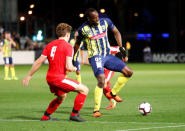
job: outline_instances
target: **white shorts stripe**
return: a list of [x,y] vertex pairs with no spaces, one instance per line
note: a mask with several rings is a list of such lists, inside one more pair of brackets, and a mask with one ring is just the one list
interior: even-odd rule
[[109,81],[111,77],[112,73],[112,72],[111,70],[108,74],[107,81]]
[[11,63],[9,62],[9,58],[7,57],[4,59],[6,60],[6,64],[7,64]]
[[77,88],[79,85],[75,83],[74,82],[67,79],[63,79],[65,80],[62,80],[62,82],[70,85],[74,87],[75,88]]

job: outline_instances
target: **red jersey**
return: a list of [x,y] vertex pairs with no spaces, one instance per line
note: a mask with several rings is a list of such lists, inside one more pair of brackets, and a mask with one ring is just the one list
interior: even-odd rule
[[62,80],[66,75],[66,57],[72,57],[73,55],[73,49],[71,45],[69,43],[62,39],[58,39],[49,43],[45,48],[42,53],[42,56],[48,57],[47,58],[49,62],[49,68],[47,74],[46,80],[52,82],[50,81],[60,80],[58,79]]

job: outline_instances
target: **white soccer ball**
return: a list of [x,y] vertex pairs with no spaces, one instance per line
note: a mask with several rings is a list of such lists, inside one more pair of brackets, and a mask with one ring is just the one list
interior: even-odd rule
[[151,113],[152,108],[150,104],[148,102],[144,102],[140,104],[138,108],[139,112],[143,115],[147,115],[147,114]]

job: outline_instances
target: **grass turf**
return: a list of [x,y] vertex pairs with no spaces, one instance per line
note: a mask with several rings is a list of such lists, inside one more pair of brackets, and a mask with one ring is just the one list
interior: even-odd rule
[[[80,113],[83,118],[89,121],[85,123],[69,122],[69,116],[71,112],[76,94],[77,93],[69,93],[66,100],[52,116],[60,119],[60,121],[54,122],[39,122],[40,118],[51,100],[55,98],[49,91],[45,78],[47,70],[47,65],[42,66],[38,72],[33,76],[28,87],[21,87],[21,81],[28,72],[31,66],[15,66],[17,75],[20,79],[17,81],[3,81],[4,73],[3,66],[0,66],[0,131],[49,131],[56,131],[60,130],[65,131],[100,131],[137,130],[154,130],[156,131],[161,130],[180,131],[185,130],[185,64],[143,64],[133,63],[128,65],[133,69],[134,73],[133,77],[128,82],[125,87],[121,90],[119,94],[124,100],[122,103],[118,103],[115,109],[111,110],[105,110],[105,108],[109,103],[104,96],[102,100],[101,111],[104,117],[94,118],[92,116],[94,101],[94,89],[97,83],[90,66],[82,66],[81,72],[82,78],[82,82],[89,87],[89,93],[86,101]],[[152,113],[147,116],[142,116],[137,109],[139,104],[144,101],[149,102],[152,106]],[[110,80],[113,86],[120,73],[115,73],[114,77]],[[75,79],[75,73],[69,73],[68,77]]]

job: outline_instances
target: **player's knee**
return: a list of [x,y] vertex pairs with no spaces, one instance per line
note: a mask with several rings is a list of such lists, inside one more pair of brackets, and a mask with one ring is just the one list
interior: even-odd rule
[[80,71],[76,71],[76,74],[79,75],[80,75]]
[[14,64],[10,64],[10,67],[14,67]]
[[58,100],[63,101],[66,99],[67,95],[65,94],[58,96]]
[[5,64],[5,67],[9,67],[9,64]]
[[102,81],[98,81],[98,85],[100,88],[104,88],[105,82],[104,80],[100,80]]
[[100,75],[97,77],[98,81],[98,85],[100,88],[104,88],[105,82],[105,75],[101,74],[103,75]]
[[122,72],[126,78],[127,77],[130,78],[133,74],[133,72],[130,68],[126,67],[122,70]]
[[133,75],[133,71],[131,70],[129,70],[127,77],[131,77]]
[[86,95],[87,95],[89,91],[88,87],[84,86],[86,85],[81,85],[82,87],[82,92],[79,92]]

